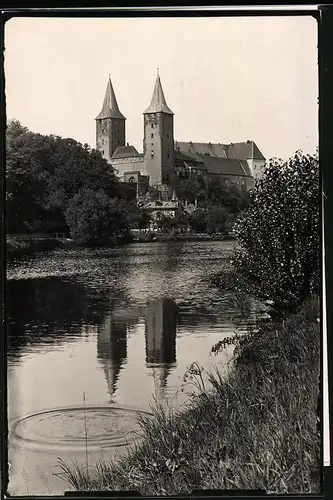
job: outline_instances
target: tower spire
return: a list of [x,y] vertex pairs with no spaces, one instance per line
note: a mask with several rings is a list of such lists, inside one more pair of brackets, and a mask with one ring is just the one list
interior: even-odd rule
[[159,68],[157,68],[157,76],[153,93],[152,99],[150,105],[143,114],[156,113],[160,112],[173,115],[173,113],[167,104],[165,98],[160,78],[159,73]]
[[113,118],[120,119],[125,119],[124,115],[120,112],[111,80],[110,74],[109,76],[106,91],[102,108],[101,112],[99,114],[96,118],[97,119]]

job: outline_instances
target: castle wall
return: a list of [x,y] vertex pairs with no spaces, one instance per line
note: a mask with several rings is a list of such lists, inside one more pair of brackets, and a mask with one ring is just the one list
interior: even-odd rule
[[250,168],[250,170],[254,179],[261,179],[263,174],[263,167],[265,166],[266,162],[265,160],[249,159],[247,159],[247,162]]
[[111,159],[110,162],[113,167],[116,171],[116,174],[121,177],[123,176],[125,172],[132,171],[140,171],[141,175],[146,175],[146,170],[145,166],[144,157],[140,156],[141,157],[137,157],[119,158]]

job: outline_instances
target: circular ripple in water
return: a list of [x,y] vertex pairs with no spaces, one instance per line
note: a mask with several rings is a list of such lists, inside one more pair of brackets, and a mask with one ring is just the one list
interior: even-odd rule
[[87,442],[89,451],[94,451],[105,448],[126,446],[138,438],[139,425],[138,420],[138,413],[150,415],[149,413],[131,409],[116,407],[75,407],[50,410],[33,414],[18,420],[13,427],[11,436],[13,444],[36,450],[54,449],[74,451],[85,451],[86,441],[86,430],[88,437]]

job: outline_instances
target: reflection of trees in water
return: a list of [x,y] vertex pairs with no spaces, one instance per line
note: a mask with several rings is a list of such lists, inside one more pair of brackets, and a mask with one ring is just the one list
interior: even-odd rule
[[212,304],[200,303],[194,305],[182,303],[179,304],[180,311],[178,317],[178,325],[190,327],[220,325],[226,328],[235,329],[243,328],[248,325],[255,326],[263,311],[263,306],[254,299],[247,296],[237,296],[228,292],[224,295],[221,291],[221,296],[219,301]]
[[[45,341],[57,344],[69,340],[70,336],[81,334],[87,325],[96,327],[104,321],[105,316],[110,309],[110,300],[107,294],[99,293],[93,293],[82,284],[64,281],[60,278],[52,278],[44,279],[12,280],[7,282],[6,299],[6,304],[8,339],[8,354],[19,354],[20,350],[28,343],[37,343]],[[120,292],[117,299],[121,298]]]
[[181,263],[180,257],[183,255],[184,247],[184,242],[171,242],[166,242],[159,244],[154,245],[157,252],[162,250],[160,259],[154,259],[152,263],[155,269],[159,271],[171,271],[175,272]]

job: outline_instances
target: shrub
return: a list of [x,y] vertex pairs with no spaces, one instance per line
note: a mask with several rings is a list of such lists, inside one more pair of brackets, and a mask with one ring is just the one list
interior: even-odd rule
[[301,152],[297,152],[294,157],[285,162],[274,160],[267,166],[262,180],[257,181],[252,193],[250,205],[240,216],[234,228],[240,245],[234,260],[236,270],[253,284],[257,295],[261,298],[273,300],[277,309],[291,309],[301,302],[313,292],[317,292],[319,286],[320,266],[319,223],[319,174],[318,155],[305,155]]
[[91,244],[107,242],[113,237],[118,237],[123,238],[128,232],[127,215],[118,200],[109,198],[106,193],[102,190],[95,191],[87,189],[83,189],[76,194],[69,204],[66,213],[66,220],[71,232],[72,237],[78,244]]

